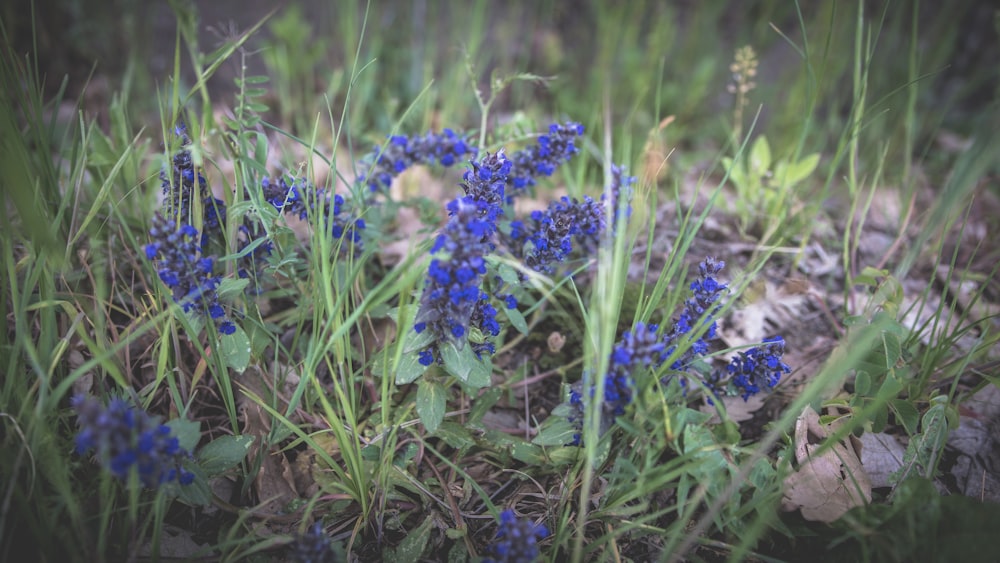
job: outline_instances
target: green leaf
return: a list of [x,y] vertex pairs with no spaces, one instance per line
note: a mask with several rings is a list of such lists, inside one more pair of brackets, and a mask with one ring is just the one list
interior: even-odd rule
[[878,278],[884,278],[889,276],[889,271],[885,269],[877,269],[868,265],[862,271],[862,272],[852,279],[853,284],[865,285],[875,287],[879,283]]
[[861,396],[866,396],[871,392],[872,377],[865,371],[858,371],[856,376],[854,385],[855,387],[855,394]]
[[246,456],[255,436],[243,435],[227,435],[216,439],[202,447],[198,452],[196,458],[208,477],[216,476],[239,464]]
[[249,337],[243,329],[237,324],[236,329],[234,333],[227,335],[220,335],[219,351],[227,365],[238,372],[242,373],[249,365],[251,357],[251,349]]
[[786,165],[781,173],[776,175],[776,179],[782,186],[791,186],[805,179],[814,172],[819,162],[819,154],[815,153],[805,157],[797,162]]
[[469,416],[469,423],[479,423],[485,415],[499,400],[503,394],[503,390],[498,387],[491,387],[475,397]]
[[395,369],[395,381],[397,385],[401,385],[410,383],[414,381],[426,371],[428,366],[425,366],[419,362],[419,355],[416,351],[403,354]]
[[220,299],[227,300],[233,296],[237,296],[243,293],[244,290],[251,281],[247,278],[227,278],[222,280],[217,289],[217,294]]
[[439,382],[425,378],[418,382],[416,401],[416,409],[421,421],[430,434],[436,432],[444,418],[446,403],[446,390]]
[[415,563],[420,560],[430,537],[433,521],[433,516],[428,516],[424,521],[417,529],[410,531],[395,551],[395,556],[392,563]]
[[882,335],[883,344],[882,351],[885,355],[886,369],[889,370],[895,367],[902,354],[901,345],[898,336],[890,332],[883,332]]
[[474,446],[475,442],[468,427],[465,425],[449,421],[445,421],[440,425],[434,435],[440,438],[451,447],[458,449]]
[[529,330],[525,319],[522,313],[518,309],[514,308],[515,309],[503,309],[512,326],[522,334],[528,335]]
[[550,416],[542,425],[540,431],[536,437],[532,440],[532,444],[543,446],[563,446],[571,443],[576,435],[580,433],[578,429],[566,419],[561,417]]
[[491,367],[483,361],[476,357],[470,346],[464,344],[460,349],[455,342],[447,342],[439,347],[440,353],[446,370],[467,385],[474,388],[481,388],[489,385]]
[[893,399],[888,403],[899,421],[904,427],[908,434],[912,436],[917,432],[917,428],[920,418],[918,410],[909,402],[903,399]]
[[195,449],[201,437],[200,422],[183,419],[175,419],[166,423],[166,426],[171,429],[172,433],[178,440],[180,447],[190,452]]
[[497,268],[497,273],[505,283],[512,286],[516,286],[520,285],[520,280],[517,271],[509,265],[504,263],[500,263]]
[[208,483],[208,479],[205,473],[199,465],[188,462],[184,462],[184,467],[193,473],[195,477],[192,483],[185,485],[181,485],[175,481],[165,486],[168,495],[176,495],[178,499],[190,505],[201,506],[209,506],[212,502],[212,493]]
[[749,170],[753,173],[762,174],[768,171],[771,166],[771,151],[766,137],[762,135],[755,140],[751,149],[750,156],[750,163]]

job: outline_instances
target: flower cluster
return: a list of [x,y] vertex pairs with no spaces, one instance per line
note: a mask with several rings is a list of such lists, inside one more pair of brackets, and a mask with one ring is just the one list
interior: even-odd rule
[[664,337],[664,341],[667,345],[663,355],[663,361],[674,353],[681,338],[696,329],[696,323],[707,313],[704,323],[708,325],[704,333],[673,361],[670,368],[676,371],[683,371],[697,358],[709,351],[707,341],[716,336],[717,324],[714,317],[721,307],[718,301],[728,290],[728,286],[715,279],[725,266],[724,262],[707,256],[699,265],[699,277],[689,285],[693,295],[685,302],[685,306],[673,327]]
[[366,227],[364,219],[353,217],[344,198],[338,194],[331,194],[328,190],[316,188],[312,183],[302,179],[280,177],[276,182],[266,178],[262,181],[262,190],[264,198],[280,212],[293,216],[305,221],[312,212],[322,214],[322,224],[326,225],[335,239],[343,238],[351,243],[350,247],[355,254],[361,251],[361,233]]
[[153,488],[175,480],[184,485],[192,483],[195,475],[181,467],[181,461],[190,455],[179,444],[178,440],[166,425],[158,424],[155,419],[143,411],[130,406],[122,399],[113,399],[106,408],[94,397],[75,396],[72,400],[72,406],[77,412],[80,431],[76,439],[76,452],[81,455],[95,450],[99,461],[118,478],[126,479],[131,469],[136,468],[140,480],[146,487]]
[[[427,280],[416,319],[415,330],[419,333],[429,329],[436,342],[419,354],[420,364],[429,365],[439,358],[435,352],[439,341],[464,342],[470,326],[475,326],[485,333],[495,337],[500,331],[495,319],[496,311],[488,302],[489,295],[481,290],[481,280],[486,271],[485,256],[495,249],[494,236],[497,230],[496,220],[503,214],[503,188],[511,165],[501,152],[472,163],[471,168],[465,175],[463,186],[466,195],[453,201],[448,206],[450,220],[437,238],[430,253],[438,255],[430,263]],[[492,345],[478,345],[477,353],[484,350],[492,351]]]
[[785,348],[785,340],[780,336],[765,338],[761,346],[753,347],[745,351],[739,351],[737,356],[733,357],[727,368],[733,384],[742,391],[741,396],[745,400],[764,389],[773,389],[779,382],[783,374],[788,374],[791,370],[789,366],[782,361]]
[[530,222],[512,220],[508,246],[516,257],[523,259],[526,266],[540,272],[552,273],[554,263],[563,262],[572,250],[574,237],[583,248],[596,249],[599,245],[599,238],[605,227],[605,213],[602,204],[586,195],[582,202],[565,196],[551,203],[546,211],[533,211],[530,216]]
[[339,545],[335,545],[325,533],[321,522],[317,522],[304,533],[295,539],[292,545],[292,560],[298,563],[334,563],[346,560]]
[[515,189],[512,195],[536,185],[536,176],[551,176],[558,166],[567,161],[579,150],[575,143],[577,138],[583,135],[584,128],[580,123],[568,122],[564,124],[555,123],[550,125],[548,133],[540,136],[536,144],[519,151],[512,156],[513,168],[507,182]]
[[442,166],[449,167],[457,163],[466,156],[475,156],[476,150],[467,138],[459,135],[450,129],[445,129],[440,134],[429,132],[423,136],[408,137],[404,135],[391,136],[384,149],[376,146],[371,154],[361,161],[370,168],[370,172],[359,176],[359,181],[366,184],[372,192],[389,189],[393,178],[415,164],[438,164]]
[[538,542],[549,535],[548,529],[542,524],[536,524],[527,519],[518,519],[513,511],[508,509],[501,513],[496,538],[491,546],[492,558],[483,560],[484,562],[505,563],[529,563],[537,560],[539,556]]
[[[632,402],[634,385],[633,377],[638,370],[659,365],[666,346],[658,334],[658,325],[639,322],[632,331],[625,331],[619,343],[615,346],[609,359],[609,368],[604,380],[602,430],[607,428],[615,417],[624,414],[626,406]],[[578,385],[570,391],[570,405],[574,412],[570,420],[580,431],[587,400]],[[576,433],[572,444],[579,444],[580,434]],[[588,395],[593,398],[594,392],[592,387]]]
[[205,313],[216,323],[220,334],[232,334],[235,330],[235,325],[227,319],[218,299],[217,289],[221,278],[213,275],[214,265],[214,257],[202,257],[200,245],[196,242],[198,238],[198,231],[192,226],[185,224],[178,225],[173,219],[168,219],[157,213],[154,218],[150,233],[153,241],[145,246],[146,259],[157,261],[157,270],[160,280],[171,289],[173,300],[181,305],[185,313],[193,310]]
[[182,222],[189,221],[192,200],[196,197],[200,198],[204,207],[203,222],[203,233],[201,242],[203,247],[207,244],[209,233],[219,232],[225,223],[226,213],[225,203],[213,195],[203,174],[195,168],[190,151],[186,147],[192,143],[184,125],[178,125],[175,129],[175,133],[181,140],[182,148],[173,155],[171,171],[161,170],[160,174],[166,214]]

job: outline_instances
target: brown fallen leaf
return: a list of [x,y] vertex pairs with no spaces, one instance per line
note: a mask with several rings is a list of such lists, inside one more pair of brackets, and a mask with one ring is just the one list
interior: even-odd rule
[[271,429],[271,416],[248,392],[262,398],[273,392],[265,390],[268,384],[259,370],[251,368],[238,376],[239,391],[237,397],[237,407],[243,424],[242,433],[256,438],[253,442],[248,453],[248,460],[252,461],[261,455],[261,465],[254,481],[254,489],[261,504],[258,508],[266,514],[280,514],[291,501],[301,498],[296,486],[294,472],[288,459],[277,447],[271,447],[268,442]]
[[786,477],[782,508],[787,511],[799,509],[806,520],[831,523],[852,508],[866,504],[871,501],[871,483],[860,459],[861,443],[853,436],[820,452],[821,445],[831,432],[830,426],[821,424],[818,414],[808,405],[796,422],[794,444],[798,469]]

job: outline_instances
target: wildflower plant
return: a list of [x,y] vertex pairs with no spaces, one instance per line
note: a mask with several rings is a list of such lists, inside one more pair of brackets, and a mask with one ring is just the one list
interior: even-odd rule
[[371,153],[362,159],[358,166],[364,171],[357,180],[366,185],[371,192],[383,192],[388,190],[394,178],[415,164],[435,164],[445,167],[450,167],[475,156],[476,150],[467,137],[460,135],[451,129],[446,128],[440,133],[429,132],[422,136],[392,135],[383,147],[375,146]]
[[175,480],[182,485],[190,485],[194,480],[194,474],[183,467],[181,463],[191,455],[179,445],[179,441],[168,426],[161,424],[145,412],[129,405],[123,399],[113,399],[106,407],[96,398],[85,396],[75,396],[72,401],[72,405],[77,414],[80,429],[76,439],[76,450],[78,454],[85,455],[93,452],[101,465],[116,477],[127,481],[130,472],[135,470],[142,485],[153,489]]
[[180,305],[185,313],[192,312],[206,316],[214,323],[221,334],[232,334],[236,327],[226,316],[217,292],[221,277],[214,274],[215,258],[202,256],[198,232],[193,226],[178,223],[157,213],[149,233],[152,241],[145,246],[145,257],[156,264],[158,277],[170,290],[174,301]]
[[499,525],[494,541],[490,544],[490,557],[485,559],[483,563],[530,563],[538,560],[540,553],[538,542],[550,535],[547,527],[542,524],[537,524],[526,518],[518,518],[513,510],[507,509],[500,514]]
[[[706,402],[711,403],[725,393],[730,385],[739,390],[744,400],[757,393],[774,389],[784,374],[790,373],[790,367],[782,361],[785,343],[781,336],[768,337],[760,346],[741,351],[733,357],[725,372],[717,371],[708,373],[697,365],[710,351],[709,343],[717,334],[717,316],[723,307],[721,301],[728,291],[728,286],[717,278],[726,264],[710,256],[699,263],[698,276],[689,286],[690,295],[669,331],[661,335],[658,325],[638,322],[632,330],[626,330],[612,350],[601,393],[600,430],[602,434],[609,430],[616,417],[624,415],[638,388],[650,385],[649,375],[660,370],[660,366],[668,365],[667,374],[660,380],[665,387],[676,379],[682,389],[682,396],[687,396],[689,378],[694,378],[707,393]],[[596,389],[593,377],[586,376],[571,387],[568,394],[568,408],[559,409],[574,429],[569,444],[579,446],[587,405],[595,399]],[[548,435],[563,435],[561,426]],[[544,437],[536,442],[547,443],[550,438]]]

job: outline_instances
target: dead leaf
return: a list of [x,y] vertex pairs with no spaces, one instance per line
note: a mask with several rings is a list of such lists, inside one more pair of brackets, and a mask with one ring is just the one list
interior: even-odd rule
[[795,455],[799,466],[797,471],[786,477],[782,509],[789,511],[799,509],[806,520],[829,522],[836,520],[852,508],[866,504],[871,501],[871,483],[860,459],[861,442],[852,436],[820,452],[821,445],[831,432],[831,428],[820,423],[818,414],[808,405],[797,421],[795,432]]
[[[243,434],[255,437],[248,453],[248,460],[254,460],[261,456],[261,465],[254,481],[254,488],[261,503],[260,510],[269,514],[280,514],[291,501],[301,498],[295,484],[295,476],[288,459],[278,448],[270,446],[271,416],[261,405],[243,390],[246,389],[264,400],[274,392],[267,389],[268,384],[258,369],[249,369],[239,375],[237,381],[240,385],[237,398],[237,405],[243,425],[242,430]],[[279,409],[284,408],[279,402]]]
[[730,347],[739,347],[762,342],[764,338],[780,332],[780,328],[788,324],[803,313],[808,300],[809,282],[802,279],[790,279],[779,287],[767,280],[751,285],[744,294],[747,303],[733,312],[720,332],[723,341]]
[[884,433],[873,433],[867,432],[861,436],[860,440],[863,445],[861,460],[873,487],[891,487],[890,475],[895,472],[902,466],[905,449],[894,436]]

